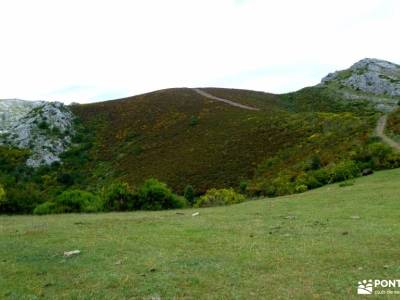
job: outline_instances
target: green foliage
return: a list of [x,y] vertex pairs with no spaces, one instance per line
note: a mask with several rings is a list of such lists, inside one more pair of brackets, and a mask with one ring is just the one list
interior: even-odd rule
[[49,129],[49,125],[46,121],[42,121],[38,124],[38,128],[42,130],[47,130]]
[[195,193],[194,189],[192,185],[187,185],[184,190],[184,197],[188,202],[191,205],[193,205],[195,201]]
[[330,179],[329,181],[330,183],[343,181],[357,177],[360,175],[360,171],[356,162],[351,160],[346,160],[329,166],[327,169]]
[[193,115],[190,117],[190,121],[189,125],[193,127],[194,126],[196,126],[199,122],[198,117]]
[[43,196],[41,192],[34,183],[25,183],[27,184],[18,183],[18,184],[7,187],[7,191],[6,196],[0,204],[0,213],[9,213],[18,214],[22,213],[26,214],[31,213],[36,206],[44,201]]
[[302,193],[307,191],[308,189],[307,185],[301,184],[297,185],[296,185],[295,189],[296,193]]
[[56,205],[56,203],[52,202],[46,202],[36,206],[36,207],[33,211],[33,213],[37,215],[41,215],[52,214],[57,212]]
[[58,213],[62,213],[97,212],[102,210],[102,205],[100,201],[100,198],[96,196],[89,192],[78,190],[69,190],[64,192],[57,197],[54,202],[49,201],[42,204],[36,207],[34,211],[35,214]]
[[105,210],[110,211],[125,211],[134,209],[134,203],[136,196],[133,191],[131,187],[126,183],[122,182],[116,182],[103,189],[102,196],[103,201]]
[[186,207],[187,203],[185,199],[175,194],[170,190],[166,184],[159,181],[155,179],[147,179],[144,183],[137,191],[137,201],[135,207],[136,209],[147,210],[153,210],[170,209]]
[[245,194],[247,190],[248,184],[248,182],[246,181],[241,181],[239,185],[239,187],[240,193]]
[[235,192],[232,188],[229,189],[212,189],[208,190],[206,194],[199,198],[195,205],[198,207],[208,207],[228,205],[240,203],[246,200],[244,196],[240,194]]
[[6,197],[6,193],[5,190],[1,184],[0,185],[0,207],[3,201],[4,201]]

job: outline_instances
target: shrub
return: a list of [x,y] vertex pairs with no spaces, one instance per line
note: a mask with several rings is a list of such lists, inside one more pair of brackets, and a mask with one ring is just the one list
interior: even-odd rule
[[296,194],[297,193],[302,193],[307,191],[308,189],[308,187],[306,185],[302,184],[298,185],[295,187]]
[[4,200],[6,195],[6,193],[2,185],[0,185],[0,206],[1,204]]
[[333,165],[332,165],[328,168],[328,172],[330,175],[330,181],[331,183],[335,182],[344,181],[353,178],[357,177],[360,175],[360,171],[358,167],[356,162],[351,160],[345,160]]
[[95,212],[101,211],[102,207],[99,197],[96,196],[89,192],[78,190],[71,190],[64,192],[57,197],[54,202],[49,201],[37,206],[34,211],[35,214],[64,213]]
[[190,119],[190,121],[189,125],[193,127],[194,126],[196,126],[199,122],[198,117],[193,115],[192,115]]
[[69,187],[70,186],[74,184],[74,178],[70,175],[72,174],[66,173],[62,173],[57,177],[57,181],[62,184]]
[[135,195],[133,191],[130,186],[126,183],[120,182],[116,182],[107,187],[108,188],[103,189],[102,196],[103,201],[105,209],[109,211],[125,211],[134,209],[134,201]]
[[187,185],[184,190],[184,196],[186,200],[187,200],[189,204],[193,205],[195,201],[195,192],[193,186],[189,185]]
[[56,204],[53,202],[46,202],[39,205],[34,209],[33,213],[38,215],[42,215],[55,213],[56,209]]
[[235,192],[232,188],[228,189],[212,189],[208,190],[206,194],[199,198],[196,204],[197,207],[209,207],[216,206],[229,205],[239,203],[245,201],[245,197],[244,196],[240,194]]
[[49,124],[45,121],[41,121],[38,125],[38,128],[42,130],[47,130],[49,128]]
[[275,195],[273,196],[280,196],[284,195],[291,194],[294,192],[294,185],[289,175],[287,175],[279,174],[272,182],[273,187],[274,185],[275,191]]
[[38,190],[36,184],[28,183],[30,184],[25,184],[7,185],[7,192],[3,201],[0,201],[0,212],[11,213],[32,213],[36,206],[44,201],[42,193]]
[[245,181],[241,181],[239,185],[239,189],[242,194],[246,193],[248,185],[249,184]]
[[187,203],[185,199],[175,194],[170,190],[166,184],[159,181],[155,179],[148,179],[139,189],[137,193],[137,200],[135,204],[135,209],[150,210],[157,210],[179,208],[185,207]]

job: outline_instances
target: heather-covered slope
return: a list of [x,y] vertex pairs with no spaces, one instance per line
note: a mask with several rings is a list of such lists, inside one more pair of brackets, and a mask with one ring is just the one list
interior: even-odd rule
[[[205,89],[208,93],[246,105],[259,108],[259,111],[251,111],[232,106],[203,97],[191,89],[175,89],[165,90],[120,100],[84,105],[73,106],[72,110],[93,133],[96,139],[91,154],[96,162],[91,167],[95,169],[95,164],[109,164],[109,177],[120,178],[133,184],[137,184],[150,177],[155,177],[169,184],[179,192],[188,184],[194,185],[197,191],[202,192],[211,187],[238,187],[240,182],[253,178],[259,165],[267,159],[275,157],[279,152],[292,150],[292,154],[274,170],[286,169],[305,159],[313,153],[320,153],[323,160],[327,163],[343,156],[355,145],[363,144],[373,127],[374,119],[367,107],[352,106],[335,99],[321,96],[320,89],[299,92],[294,99],[287,95],[281,96],[251,91],[219,89]],[[305,110],[308,101],[299,96],[307,93],[314,102],[313,109]],[[321,99],[314,97],[316,93]]]

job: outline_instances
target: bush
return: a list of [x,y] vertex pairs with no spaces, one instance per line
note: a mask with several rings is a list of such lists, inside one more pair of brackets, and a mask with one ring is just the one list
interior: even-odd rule
[[248,184],[246,181],[241,181],[239,185],[239,189],[242,194],[245,194],[247,190]]
[[121,182],[117,182],[112,184],[108,188],[103,189],[102,196],[103,201],[105,210],[112,211],[124,211],[131,210],[135,209],[135,195],[133,191],[130,186],[126,183]]
[[228,189],[212,189],[208,190],[206,194],[199,198],[196,204],[197,207],[207,207],[218,206],[229,205],[239,203],[245,201],[245,197],[244,196],[240,194],[235,192],[232,188]]
[[6,193],[2,185],[0,185],[0,206],[1,204],[5,199]]
[[72,213],[87,212],[85,213],[93,212],[97,212],[102,210],[102,205],[98,197],[89,192],[78,190],[72,190],[64,192],[57,197],[54,202],[49,201],[37,206],[34,211],[35,214],[63,213]]
[[330,181],[331,183],[336,182],[343,181],[357,177],[360,175],[360,171],[358,167],[356,162],[351,160],[346,160],[330,166],[329,168],[328,166],[328,172],[330,175]]
[[35,184],[29,183],[30,184],[25,184],[7,185],[7,192],[3,201],[0,201],[0,212],[7,213],[22,213],[26,214],[28,213],[32,213],[35,207],[39,204],[45,201],[41,192],[40,192]]
[[195,201],[195,192],[193,186],[189,185],[187,185],[184,190],[184,196],[186,200],[187,200],[190,205],[193,205]]
[[137,193],[137,200],[135,204],[135,209],[150,210],[155,210],[170,209],[186,207],[187,203],[185,199],[175,194],[168,188],[166,184],[159,181],[155,179],[149,179],[140,187]]
[[33,213],[38,215],[42,215],[55,213],[56,209],[56,204],[53,202],[46,202],[39,205],[34,209]]
[[297,185],[295,189],[296,193],[302,193],[307,191],[308,189],[308,187],[306,185],[302,184],[298,185]]

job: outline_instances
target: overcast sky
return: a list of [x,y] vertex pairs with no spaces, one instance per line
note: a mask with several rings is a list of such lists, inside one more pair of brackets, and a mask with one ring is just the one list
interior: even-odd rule
[[381,58],[400,64],[400,0],[273,0],[94,0],[0,0],[0,98],[19,98],[33,100],[37,99],[82,102],[105,100],[133,95],[163,88],[210,86],[252,89],[278,93],[287,92],[318,83],[328,72],[349,67],[353,63],[365,57]]

